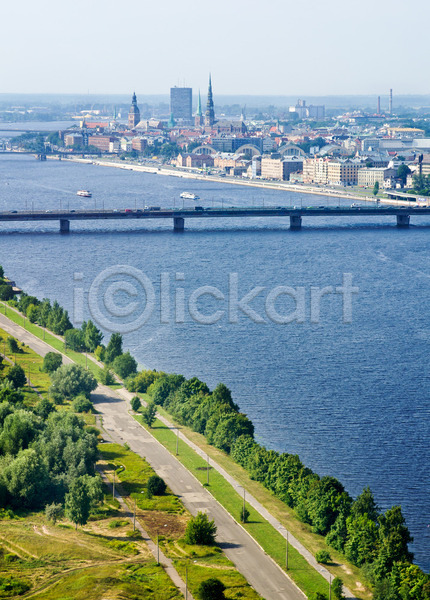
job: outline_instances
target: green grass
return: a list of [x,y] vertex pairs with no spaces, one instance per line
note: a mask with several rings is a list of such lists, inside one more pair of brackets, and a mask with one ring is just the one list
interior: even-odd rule
[[25,329],[50,345],[59,352],[64,354],[80,365],[89,369],[99,381],[101,369],[89,358],[87,359],[84,354],[67,349],[65,352],[64,347],[64,341],[59,339],[47,330],[46,330],[34,323],[30,323],[21,313],[17,313],[13,308],[9,307],[2,301],[3,309],[3,313],[12,321]]
[[[246,507],[250,513],[249,522],[243,526],[266,552],[284,569],[286,558],[286,540],[274,527],[259,515],[247,502]],[[299,552],[289,545],[289,565],[288,574],[308,596],[316,592],[327,593],[327,582],[302,556]],[[225,479],[215,469],[210,469],[208,490],[228,511],[239,522],[241,509],[243,505],[243,499]],[[188,445],[180,440],[178,460],[203,484],[207,483],[207,462],[194,452]],[[176,453],[176,433],[165,426],[161,421],[157,420],[151,429],[147,428],[157,440],[161,442],[172,454]],[[136,418],[143,425],[141,417]]]

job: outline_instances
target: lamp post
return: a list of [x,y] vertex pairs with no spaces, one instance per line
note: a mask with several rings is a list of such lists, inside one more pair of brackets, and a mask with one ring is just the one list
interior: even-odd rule
[[134,505],[133,522],[133,531],[135,531],[136,525],[135,527],[136,519],[136,498],[134,501]]
[[288,548],[289,544],[288,537],[288,531],[287,529],[286,536],[286,569],[287,571],[289,567],[288,562]]
[[209,458],[207,454],[207,484],[209,487]]
[[180,454],[179,453],[179,429],[177,426],[176,446],[176,455]]
[[115,499],[115,469],[113,472],[113,499]]

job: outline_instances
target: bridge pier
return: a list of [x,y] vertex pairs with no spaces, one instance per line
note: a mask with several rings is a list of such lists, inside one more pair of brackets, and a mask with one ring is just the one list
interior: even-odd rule
[[290,229],[295,230],[300,230],[302,225],[302,217],[299,215],[290,215]]
[[410,223],[410,215],[404,214],[398,214],[397,217],[397,227],[408,227]]
[[174,231],[184,231],[184,218],[180,217],[174,217]]
[[70,229],[70,221],[66,219],[60,219],[60,233],[69,233]]

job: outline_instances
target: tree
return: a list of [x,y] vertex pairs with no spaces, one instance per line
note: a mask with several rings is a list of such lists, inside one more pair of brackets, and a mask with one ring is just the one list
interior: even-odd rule
[[147,489],[150,495],[163,495],[165,492],[167,487],[166,484],[162,478],[156,475],[152,475],[148,480],[147,485]]
[[58,519],[62,517],[64,512],[64,509],[62,504],[57,503],[53,503],[48,505],[45,507],[45,516],[47,520],[51,522],[55,525]]
[[24,387],[27,381],[25,373],[23,369],[20,365],[13,365],[10,369],[7,375],[7,379],[11,382],[16,389]]
[[52,384],[49,391],[52,397],[57,401],[62,401],[63,398],[70,399],[82,393],[89,398],[91,392],[95,390],[97,386],[97,382],[91,373],[80,366],[75,364],[69,364],[62,366],[53,373],[51,377]]
[[47,398],[44,397],[39,400],[34,409],[35,414],[41,417],[43,421],[47,421],[46,420],[51,412],[55,411],[55,407],[54,406]]
[[16,353],[20,352],[20,349],[18,343],[16,339],[10,336],[7,338],[7,342],[8,348],[10,353]]
[[0,300],[5,301],[7,301],[13,299],[14,295],[13,288],[9,285],[4,283],[0,285]]
[[39,506],[44,502],[48,488],[48,476],[46,468],[42,458],[38,455],[34,449],[25,449],[20,451],[14,460],[3,470],[2,479],[6,484],[7,490],[11,497],[11,502],[13,506],[24,506],[26,507]]
[[142,405],[140,398],[138,396],[134,396],[131,401],[131,407],[134,412],[137,412]]
[[75,528],[76,530],[78,525],[85,525],[88,520],[90,512],[90,506],[91,502],[86,483],[82,477],[78,477],[71,482],[69,493],[66,494],[65,501],[65,513],[67,518],[75,524]]
[[344,597],[343,594],[343,582],[341,578],[337,577],[335,577],[332,582],[331,584],[331,588],[333,596],[335,600],[340,600]]
[[113,373],[111,369],[106,365],[105,365],[103,369],[100,373],[100,380],[102,384],[107,385],[111,385],[115,383],[115,378]]
[[0,450],[5,454],[15,455],[22,449],[26,449],[37,436],[41,428],[41,420],[32,412],[22,409],[18,409],[5,417],[3,424],[3,428],[0,435]]
[[136,392],[145,393],[150,386],[155,380],[162,375],[156,371],[148,370],[143,370],[136,375],[127,385],[127,389],[132,392]]
[[52,373],[56,371],[62,364],[62,358],[61,354],[54,352],[48,352],[44,357],[42,369],[48,373]]
[[249,510],[245,507],[242,506],[240,513],[240,521],[243,523],[247,523],[249,518],[250,514]]
[[103,335],[99,329],[95,325],[90,319],[86,324],[84,332],[84,343],[86,347],[90,352],[94,352],[98,346],[100,346],[101,342],[103,338]]
[[199,600],[224,600],[225,598],[224,591],[226,588],[224,584],[220,580],[216,578],[209,578],[209,579],[202,581],[199,587],[197,592],[197,596]]
[[38,317],[39,311],[38,307],[33,304],[30,304],[27,309],[26,315],[28,319],[31,323],[35,323],[37,321]]
[[4,270],[2,266],[0,266],[0,279],[4,279]]
[[184,538],[187,544],[214,545],[217,529],[213,520],[209,521],[207,514],[199,511],[195,517],[190,519],[187,525]]
[[376,196],[377,196],[377,195],[379,191],[379,183],[377,180],[374,185],[373,191],[373,195]]
[[148,425],[151,428],[156,419],[156,413],[157,411],[155,403],[153,401],[149,401],[147,405],[142,411],[142,416],[144,423]]
[[113,368],[116,373],[123,379],[124,379],[137,372],[137,363],[135,359],[131,355],[129,352],[127,352],[116,357],[113,362]]
[[74,351],[79,352],[85,350],[84,334],[80,329],[72,328],[65,331],[64,335],[66,346],[70,349]]
[[401,179],[402,179],[404,185],[406,183],[407,177],[411,172],[410,168],[406,165],[402,164],[398,167],[397,172],[397,177]]
[[105,362],[109,364],[113,362],[116,357],[122,354],[122,338],[121,334],[117,333],[113,333],[106,348],[105,355]]

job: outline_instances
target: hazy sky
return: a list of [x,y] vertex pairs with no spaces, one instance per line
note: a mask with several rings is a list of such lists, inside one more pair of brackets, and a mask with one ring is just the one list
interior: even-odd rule
[[430,6],[429,0],[417,0],[408,3],[401,0],[235,0],[129,0],[125,2],[106,0],[37,0],[4,0],[1,13],[0,60],[0,93],[128,93],[135,90],[137,94],[168,93],[171,86],[185,84],[206,93],[208,72],[212,72],[214,94],[322,95],[329,94],[387,94],[390,87],[397,93],[430,93],[428,70],[428,29]]

